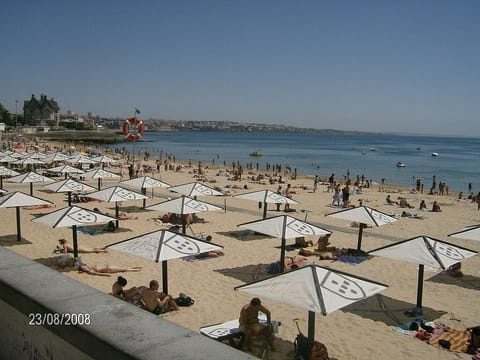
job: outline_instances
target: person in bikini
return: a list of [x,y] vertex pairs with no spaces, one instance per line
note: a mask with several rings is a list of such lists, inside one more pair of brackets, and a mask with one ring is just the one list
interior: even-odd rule
[[136,272],[141,271],[142,267],[123,268],[106,265],[105,267],[94,266],[90,266],[87,264],[82,262],[81,258],[79,256],[78,261],[78,272],[84,272],[91,275],[106,276],[110,276],[114,273],[125,272]]
[[[274,344],[273,345],[274,337],[271,326],[271,314],[269,310],[262,305],[259,298],[252,298],[249,304],[242,307],[239,320],[239,328],[245,335],[245,340],[247,351],[251,351],[251,342],[253,336],[264,336],[269,344],[271,351],[275,351]],[[267,325],[260,324],[258,318],[259,311],[263,313],[267,316]]]
[[[59,244],[56,246],[56,250],[61,253],[72,253],[74,252],[74,248],[68,243],[66,239],[60,239],[58,240]],[[108,249],[102,248],[95,248],[97,247],[92,248],[80,246],[78,248],[78,252],[81,253],[106,253]]]

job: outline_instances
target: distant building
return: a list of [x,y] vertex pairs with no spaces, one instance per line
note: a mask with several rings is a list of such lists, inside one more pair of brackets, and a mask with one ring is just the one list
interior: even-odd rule
[[45,126],[53,121],[57,121],[57,115],[60,109],[56,101],[53,100],[53,98],[47,100],[47,96],[41,93],[40,99],[36,99],[33,93],[30,100],[25,100],[23,108],[25,125],[30,126]]

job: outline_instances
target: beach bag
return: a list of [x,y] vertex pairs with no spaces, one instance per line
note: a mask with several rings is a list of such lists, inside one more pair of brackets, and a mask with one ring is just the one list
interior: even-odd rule
[[175,299],[176,304],[181,307],[188,307],[194,304],[195,302],[192,298],[186,295],[187,294],[180,293],[179,297]]
[[299,333],[296,337],[294,342],[294,346],[295,352],[294,360],[309,360],[310,358],[311,348],[312,348],[309,341],[307,337],[301,333]]

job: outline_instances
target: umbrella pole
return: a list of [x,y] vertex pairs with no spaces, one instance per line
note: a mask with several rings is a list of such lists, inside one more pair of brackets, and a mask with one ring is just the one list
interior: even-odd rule
[[71,206],[71,192],[68,192],[68,206]]
[[281,247],[281,251],[280,260],[281,270],[282,274],[284,272],[285,264],[285,257],[286,241],[285,237],[282,238]]
[[359,228],[358,239],[357,246],[357,250],[361,250],[361,246],[362,240],[363,230],[366,224],[360,223]]
[[16,208],[16,212],[17,228],[17,241],[20,242],[21,240],[21,234],[20,217],[20,207],[17,206]]
[[3,176],[0,175],[0,189],[3,189]]
[[308,336],[309,344],[311,344],[313,345],[315,338],[315,312],[311,311],[309,311],[308,316]]
[[33,182],[30,182],[30,195],[33,196]]
[[115,217],[117,218],[116,223],[116,227],[118,230],[119,226],[119,221],[118,219],[119,215],[119,211],[118,202],[115,202]]
[[74,259],[77,259],[78,257],[78,249],[77,232],[77,225],[72,225],[72,236],[73,240],[74,254]]
[[263,213],[263,219],[266,219],[267,215],[267,202],[264,202],[263,205],[264,206]]
[[[142,187],[141,189],[141,193],[144,195],[146,195],[146,188]],[[143,208],[147,207],[146,206],[146,199],[143,199]]]
[[168,294],[168,275],[167,260],[163,260],[162,263],[162,284],[163,292],[166,294]]
[[419,315],[423,314],[422,313],[422,303],[423,291],[424,271],[424,265],[420,263],[419,267],[418,276],[417,296],[416,310]]

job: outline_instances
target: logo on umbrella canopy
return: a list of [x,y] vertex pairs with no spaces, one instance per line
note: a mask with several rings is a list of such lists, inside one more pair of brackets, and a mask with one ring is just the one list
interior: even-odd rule
[[435,252],[446,257],[447,258],[457,261],[461,261],[465,259],[465,256],[459,252],[457,248],[452,247],[446,244],[438,243],[440,242],[434,242],[436,243],[432,246],[435,251]]
[[271,199],[273,202],[278,203],[286,203],[288,199],[281,195],[276,193],[270,192],[267,196],[267,198]]
[[287,223],[287,227],[293,231],[305,236],[314,235],[315,233],[314,229],[307,223],[297,220],[295,220],[288,224]]
[[192,199],[189,200],[184,203],[185,208],[189,208],[196,211],[200,212],[203,211],[207,211],[209,210],[207,205],[204,203],[202,203]]
[[183,254],[190,255],[196,254],[200,253],[200,249],[198,245],[194,242],[186,238],[176,237],[178,236],[173,235],[168,239],[164,241],[163,245],[164,245],[174,250]]
[[338,296],[344,298],[348,300],[353,300],[357,301],[367,297],[362,288],[356,283],[350,279],[345,277],[340,274],[331,272],[327,272],[325,276],[321,282],[320,281],[321,286]]
[[35,173],[29,173],[27,176],[27,178],[35,182],[42,182],[44,178],[44,177]]
[[75,221],[79,222],[80,223],[94,223],[97,221],[98,217],[92,212],[90,212],[84,209],[79,208],[78,210],[75,210],[69,213],[67,216]]
[[157,187],[161,187],[162,183],[152,178],[146,178],[145,180],[145,184],[152,185],[150,186]]
[[128,200],[133,200],[138,199],[138,197],[135,193],[125,189],[119,188],[115,193],[115,195],[123,199]]

